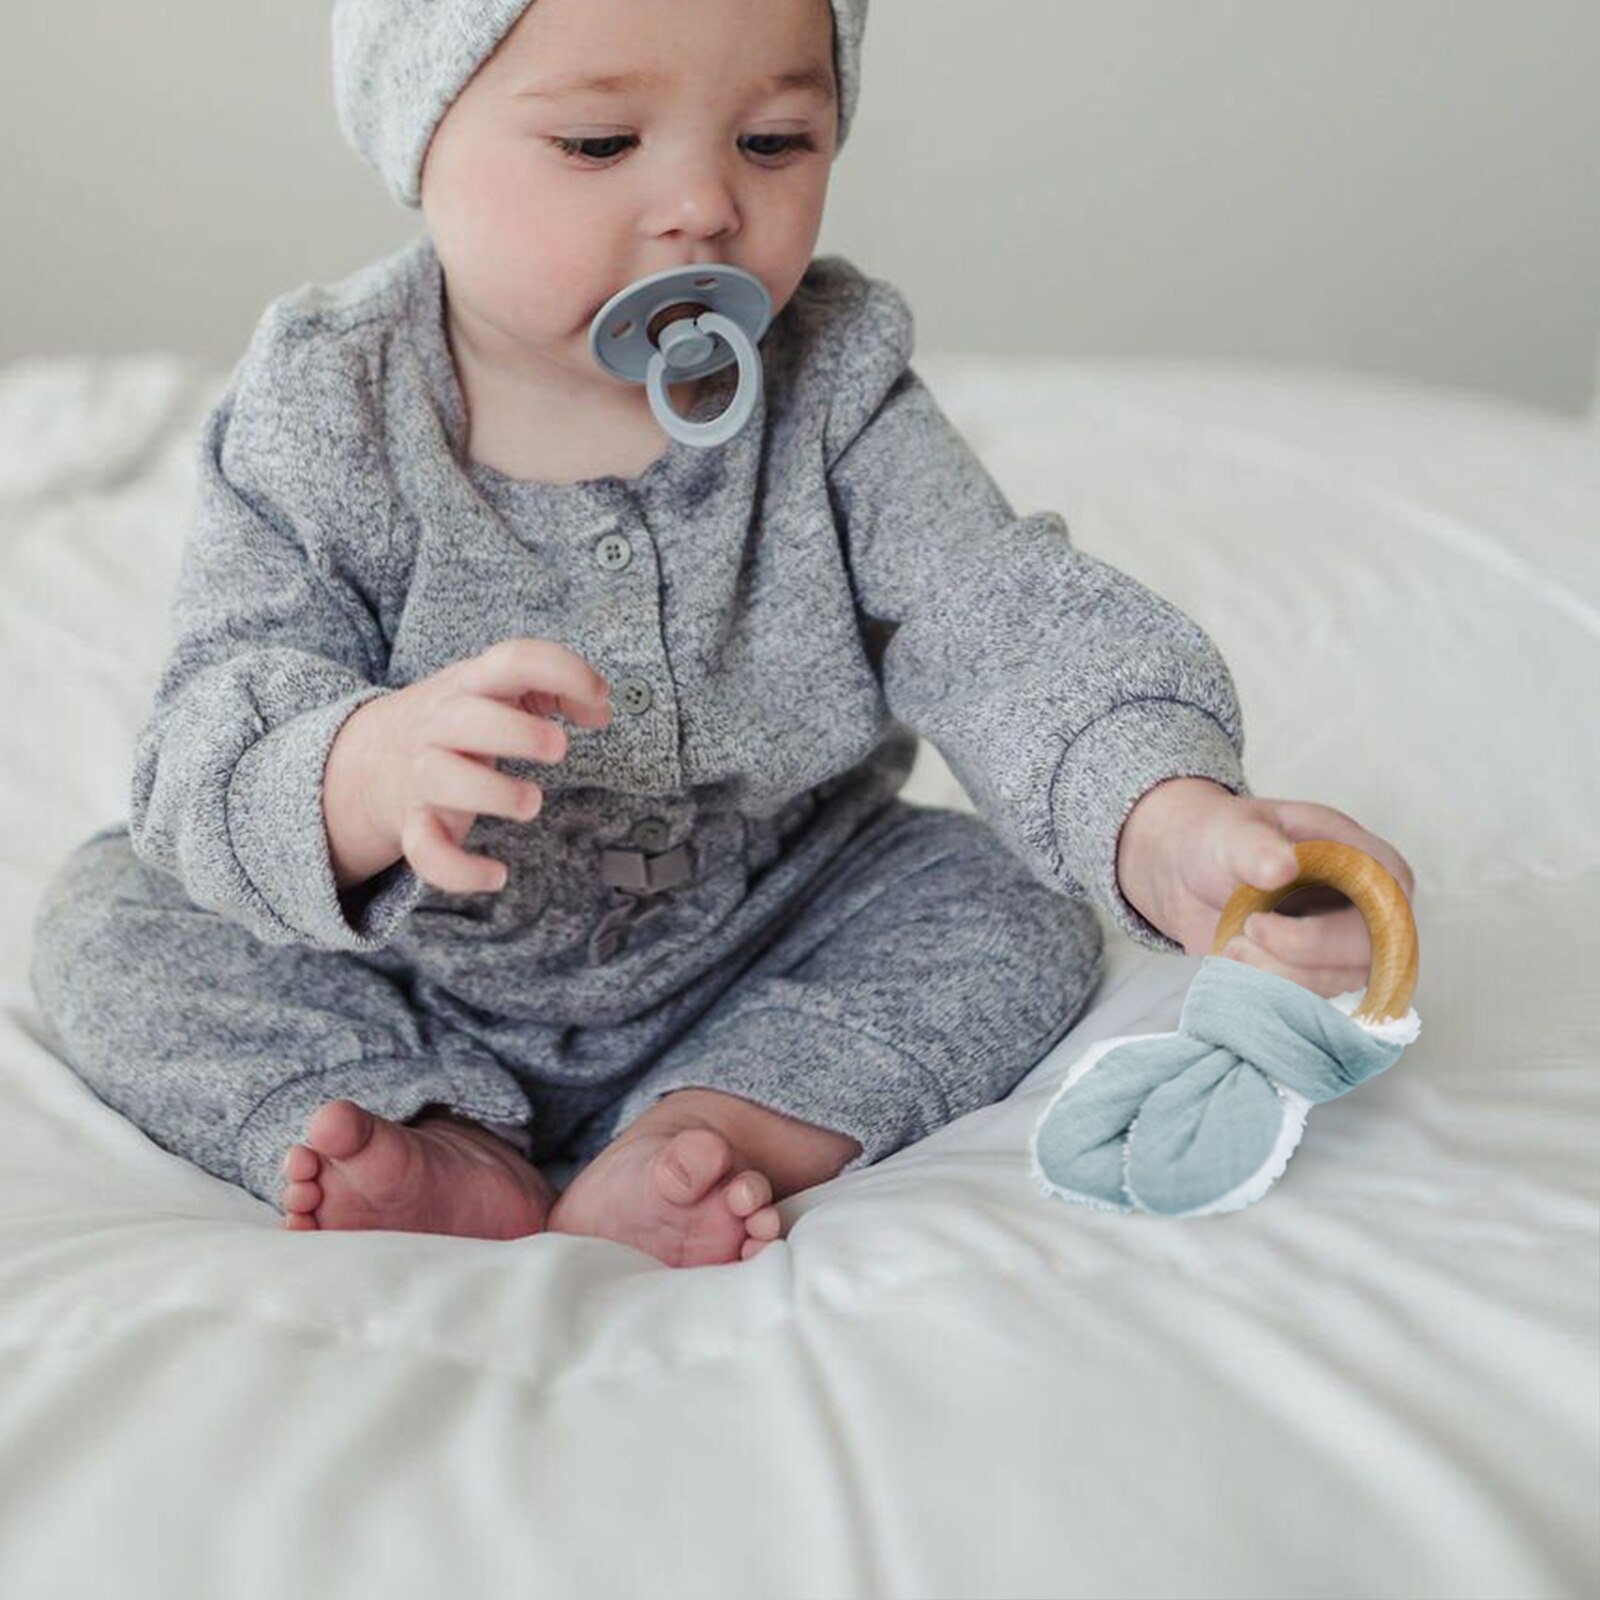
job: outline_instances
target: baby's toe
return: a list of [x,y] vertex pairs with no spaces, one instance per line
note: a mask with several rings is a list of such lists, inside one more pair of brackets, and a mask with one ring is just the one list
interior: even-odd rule
[[283,1168],[286,1178],[293,1181],[304,1181],[316,1178],[321,1168],[321,1158],[317,1152],[304,1144],[297,1143],[290,1146],[283,1163]]
[[377,1126],[377,1118],[362,1106],[345,1098],[324,1103],[313,1114],[307,1126],[306,1142],[316,1153],[334,1160],[347,1160],[352,1158],[370,1142]]
[[768,1205],[752,1214],[746,1218],[746,1229],[751,1239],[764,1243],[770,1242],[780,1236],[782,1225],[780,1213],[775,1207]]
[[305,1212],[287,1211],[284,1217],[284,1225],[286,1229],[297,1231],[313,1231],[318,1229],[319,1225],[313,1215]]
[[321,1185],[314,1181],[293,1181],[285,1185],[282,1196],[283,1209],[287,1212],[309,1213],[315,1211],[324,1199]]
[[751,1169],[741,1173],[730,1182],[727,1192],[728,1205],[735,1216],[748,1217],[772,1200],[772,1187],[767,1177],[761,1172]]
[[725,1138],[709,1129],[691,1128],[675,1133],[655,1159],[656,1188],[668,1200],[679,1205],[690,1205],[702,1199],[724,1175],[733,1162],[732,1150]]
[[752,1258],[768,1247],[774,1241],[763,1239],[747,1238],[741,1246],[741,1259],[748,1260]]

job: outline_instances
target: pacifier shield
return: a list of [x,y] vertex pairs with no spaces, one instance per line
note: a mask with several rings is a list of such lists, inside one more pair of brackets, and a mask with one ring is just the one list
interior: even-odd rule
[[[752,414],[761,392],[762,368],[756,345],[771,321],[771,298],[759,278],[727,263],[674,268],[642,278],[612,297],[594,317],[589,332],[590,353],[603,369],[624,380],[646,384],[653,413],[669,435],[691,445],[706,447],[726,441],[739,431]],[[672,408],[665,385],[710,375],[737,360],[740,370],[738,390],[724,413],[707,423],[691,423]]]
[[[741,326],[752,342],[759,342],[771,321],[771,301],[764,284],[750,273],[730,265],[703,265],[669,269],[643,278],[614,295],[593,318],[589,334],[590,352],[601,366],[618,377],[644,384],[650,361],[657,349],[650,327],[659,315],[680,306],[695,306],[720,313]],[[671,368],[672,382],[691,380],[718,370],[736,359],[735,352],[719,339],[709,354],[699,361]]]

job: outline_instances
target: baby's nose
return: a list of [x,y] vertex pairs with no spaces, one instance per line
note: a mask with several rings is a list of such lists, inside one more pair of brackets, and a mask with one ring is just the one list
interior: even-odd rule
[[667,234],[683,234],[696,239],[722,240],[739,230],[740,212],[732,187],[719,167],[703,164],[684,166],[668,177],[659,193],[659,216],[661,231]]

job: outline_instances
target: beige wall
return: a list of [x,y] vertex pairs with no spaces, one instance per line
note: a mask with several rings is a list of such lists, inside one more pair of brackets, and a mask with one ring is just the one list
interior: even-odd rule
[[[872,0],[860,123],[838,168],[822,244],[899,283],[917,311],[923,348],[1320,364],[1471,387],[1574,412],[1592,403],[1600,329],[1600,2],[1577,0]],[[231,363],[268,299],[306,280],[329,280],[402,241],[417,228],[339,141],[328,92],[327,0],[83,0],[9,7],[0,66],[0,357],[169,347]]]

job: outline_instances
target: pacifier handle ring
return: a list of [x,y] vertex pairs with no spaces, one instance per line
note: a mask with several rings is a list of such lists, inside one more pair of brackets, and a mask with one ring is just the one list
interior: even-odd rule
[[1269,911],[1290,894],[1304,887],[1326,885],[1343,893],[1362,911],[1372,944],[1372,962],[1364,999],[1354,1014],[1357,1019],[1376,1023],[1407,1015],[1417,980],[1418,950],[1415,922],[1409,901],[1399,883],[1380,862],[1366,852],[1336,840],[1307,840],[1293,844],[1301,869],[1293,881],[1279,888],[1263,889],[1245,883],[1236,888],[1223,908],[1210,954],[1220,957],[1230,939],[1241,933],[1247,917],[1256,911]]
[[693,423],[674,409],[665,386],[666,361],[659,349],[651,356],[645,380],[652,412],[669,435],[693,446],[704,447],[719,445],[734,437],[744,426],[754,410],[762,379],[760,358],[752,341],[738,323],[720,313],[708,310],[695,319],[694,326],[704,333],[718,335],[732,348],[738,361],[739,379],[735,396],[720,416],[703,423]]

